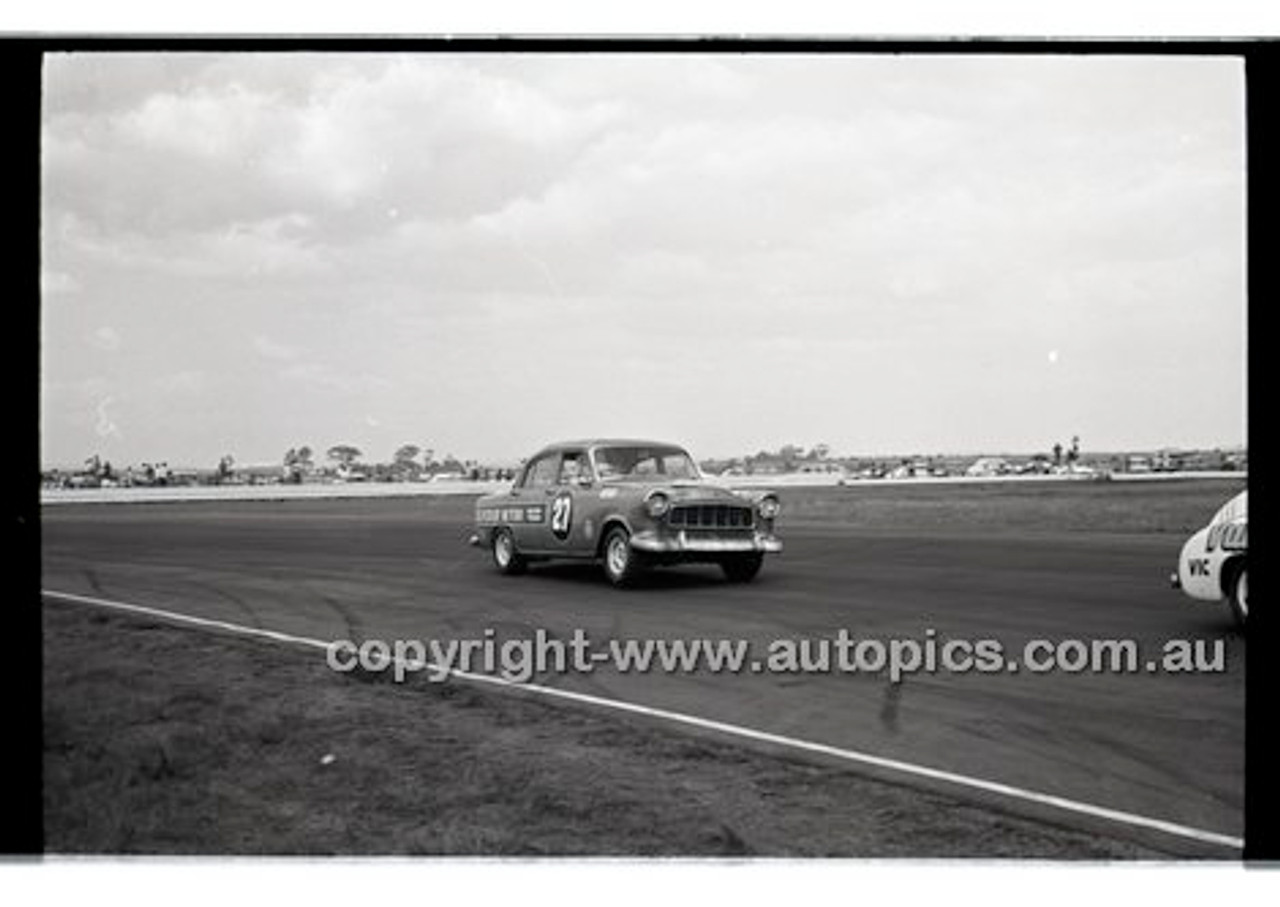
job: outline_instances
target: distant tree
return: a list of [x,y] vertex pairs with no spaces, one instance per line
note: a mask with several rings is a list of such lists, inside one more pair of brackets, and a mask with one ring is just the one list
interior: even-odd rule
[[[283,479],[288,482],[298,484],[302,483],[303,473],[310,465],[310,448],[303,447],[299,449],[290,448],[283,457]],[[304,459],[302,455],[303,450],[308,456]]]
[[226,480],[232,475],[234,463],[234,456],[227,454],[220,459],[217,469],[217,475],[219,482]]
[[297,448],[297,462],[301,465],[307,467],[311,466],[314,454],[312,448],[306,445]]
[[1063,450],[1063,445],[1056,441],[1053,447],[1053,461],[1054,465],[1060,465],[1062,460]]
[[327,456],[330,460],[334,461],[343,466],[349,466],[362,456],[362,452],[357,448],[351,445],[341,444],[343,445],[336,445],[328,449]]
[[393,459],[396,464],[407,465],[409,464],[416,465],[416,459],[422,450],[417,446],[412,444],[405,444],[396,450]]
[[809,455],[809,459],[826,460],[830,453],[830,447],[825,443],[818,443],[811,448]]
[[393,455],[393,461],[387,471],[387,481],[398,479],[402,480],[416,478],[423,468],[416,460],[420,452],[418,445],[406,444],[398,448]]
[[1067,454],[1067,459],[1069,463],[1075,463],[1079,457],[1079,448],[1080,440],[1078,435],[1072,437],[1071,446]]
[[84,461],[88,472],[95,476],[99,475],[101,470],[101,461],[99,455],[95,454]]

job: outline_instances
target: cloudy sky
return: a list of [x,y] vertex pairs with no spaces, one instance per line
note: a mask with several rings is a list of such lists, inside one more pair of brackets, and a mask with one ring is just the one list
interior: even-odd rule
[[42,460],[71,465],[96,452],[118,464],[148,460],[212,467],[228,451],[241,462],[276,462],[289,446],[352,443],[379,460],[405,442],[473,458],[513,460],[556,437],[621,434],[676,439],[701,458],[824,441],[840,454],[1041,451],[1078,433],[1084,449],[1239,444],[1245,435],[1244,81],[1239,60],[1172,57],[761,55],[161,54],[59,54],[46,58],[42,152]]

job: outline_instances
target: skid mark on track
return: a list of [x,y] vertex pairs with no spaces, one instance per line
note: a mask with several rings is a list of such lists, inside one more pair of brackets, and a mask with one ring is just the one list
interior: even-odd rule
[[91,587],[97,594],[105,596],[107,594],[95,570],[85,567],[81,571]]
[[318,597],[338,615],[343,621],[348,639],[355,642],[362,642],[365,638],[365,629],[363,621],[359,618],[348,608],[331,595],[322,594]]
[[904,686],[904,682],[890,682],[885,686],[879,717],[882,727],[890,734],[897,734],[899,730],[899,721],[900,705]]
[[263,626],[257,612],[241,597],[230,592],[218,585],[201,582],[196,584],[200,589],[212,593],[223,600],[230,602],[248,618],[254,628],[261,629]]

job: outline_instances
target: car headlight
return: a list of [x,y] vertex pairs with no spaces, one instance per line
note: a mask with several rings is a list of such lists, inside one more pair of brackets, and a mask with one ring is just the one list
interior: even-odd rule
[[767,520],[774,520],[780,511],[780,501],[772,495],[761,498],[757,505],[757,509],[761,518]]
[[649,493],[645,500],[646,510],[650,517],[656,519],[660,518],[666,514],[670,508],[670,500],[666,494],[659,491]]

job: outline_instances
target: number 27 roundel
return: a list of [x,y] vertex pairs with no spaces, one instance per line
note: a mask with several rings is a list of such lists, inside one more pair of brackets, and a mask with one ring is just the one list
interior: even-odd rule
[[550,527],[553,534],[557,539],[564,540],[569,536],[572,523],[572,497],[568,492],[563,492],[554,499],[551,506],[551,514]]

